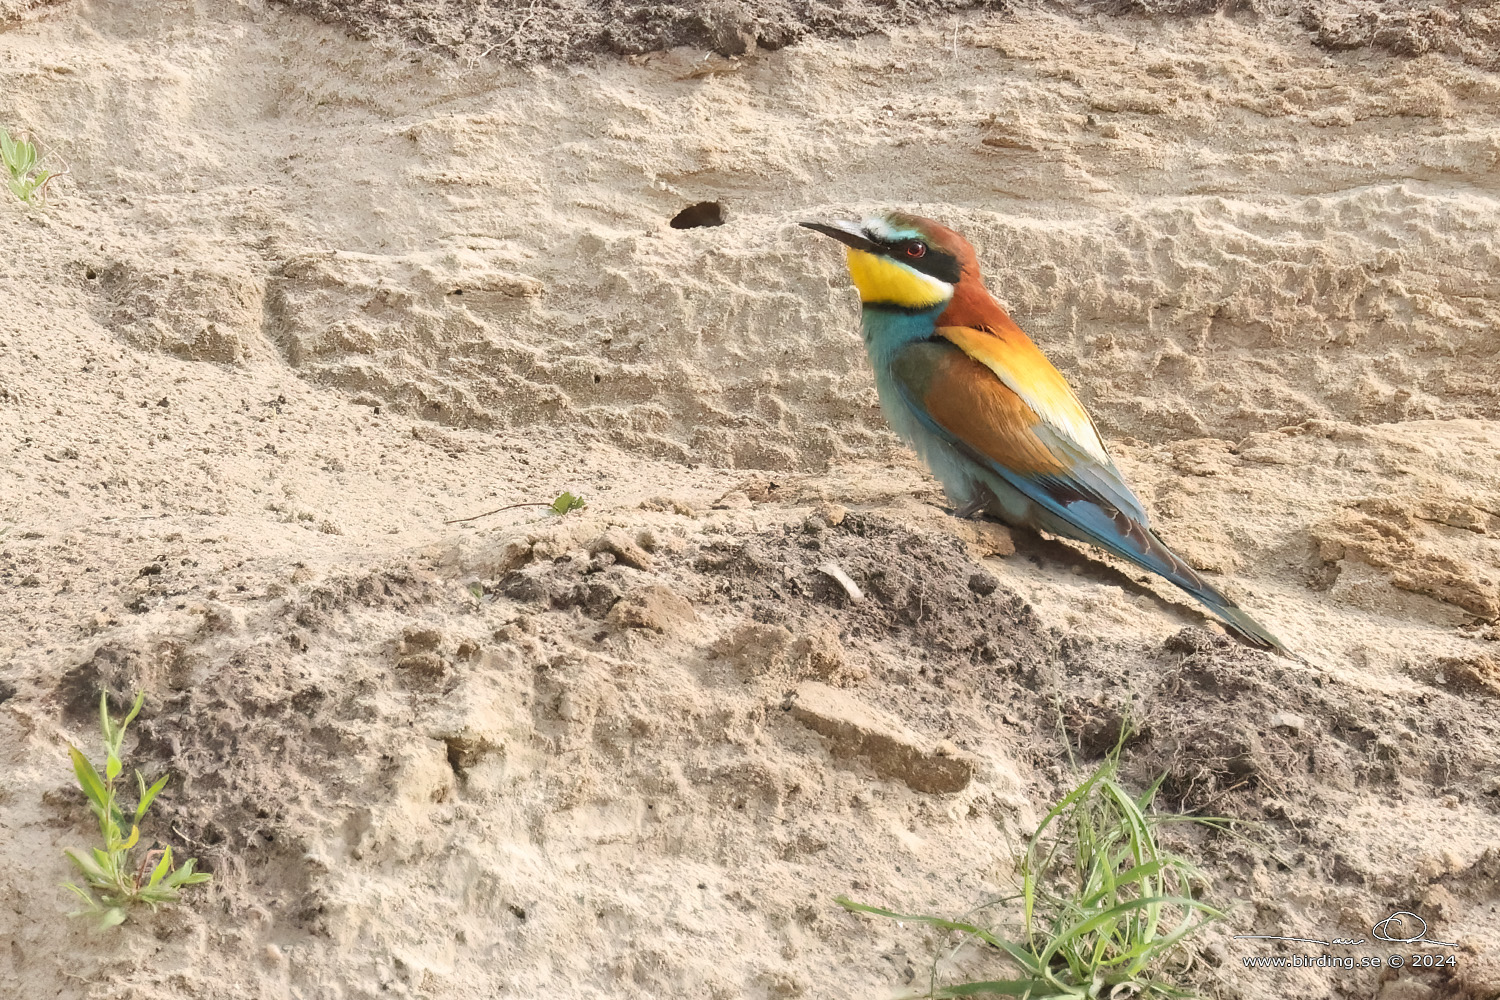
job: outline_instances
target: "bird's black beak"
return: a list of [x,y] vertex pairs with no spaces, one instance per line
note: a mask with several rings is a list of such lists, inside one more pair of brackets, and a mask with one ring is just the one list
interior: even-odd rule
[[868,238],[858,223],[841,221],[828,223],[803,221],[798,224],[803,227],[833,238],[854,249],[870,253],[882,253],[884,248]]

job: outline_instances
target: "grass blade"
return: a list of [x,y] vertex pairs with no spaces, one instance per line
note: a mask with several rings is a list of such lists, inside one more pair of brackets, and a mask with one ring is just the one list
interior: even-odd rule
[[155,887],[167,873],[171,871],[171,850],[168,846],[164,850],[161,858],[154,870],[148,882],[148,887]]
[[934,999],[992,995],[1042,999],[1058,996],[1045,981],[1034,979],[1022,980],[978,981],[940,988],[928,995]]
[[97,884],[108,884],[112,881],[103,868],[99,865],[94,857],[72,849],[65,849],[64,854],[71,860],[90,883]]
[[148,788],[145,785],[144,779],[138,770],[137,776],[141,791],[134,818],[137,823],[143,818],[151,803],[168,782],[170,775],[164,775]]
[[1038,1000],[1086,1000],[1125,992],[1130,995],[1189,996],[1159,969],[1175,947],[1224,913],[1190,894],[1208,881],[1195,864],[1166,850],[1155,838],[1159,823],[1192,820],[1148,813],[1161,781],[1136,796],[1117,781],[1119,747],[1048,810],[1016,860],[1020,882],[1022,944],[1015,943],[999,930],[929,915],[903,913],[837,899],[847,909],[966,935],[997,948],[1025,973],[1024,977],[959,983],[932,989],[928,997],[1015,996]]
[[94,767],[82,753],[75,748],[69,747],[75,773],[81,789],[92,805],[96,813],[102,820],[108,808],[108,796],[103,782]]
[[1022,948],[996,936],[984,929],[971,924],[949,920],[935,916],[903,914],[851,901],[847,897],[839,896],[834,900],[848,910],[868,913],[901,921],[919,923],[943,929],[969,934],[1004,952],[1029,972],[1036,974],[1041,970],[1035,963],[1035,959]]

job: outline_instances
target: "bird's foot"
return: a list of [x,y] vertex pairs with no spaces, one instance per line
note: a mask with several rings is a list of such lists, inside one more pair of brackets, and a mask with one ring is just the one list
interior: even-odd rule
[[989,498],[980,498],[971,500],[952,511],[952,516],[961,519],[968,519],[981,512],[988,506]]

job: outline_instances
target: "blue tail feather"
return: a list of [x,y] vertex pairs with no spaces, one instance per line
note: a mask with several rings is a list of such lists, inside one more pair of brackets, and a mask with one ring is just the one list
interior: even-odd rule
[[[1114,469],[1093,465],[1088,476],[1025,476],[997,464],[936,424],[924,409],[906,400],[908,410],[922,428],[952,449],[955,458],[970,462],[981,479],[990,474],[1029,500],[1043,516],[1033,526],[1097,545],[1117,556],[1164,577],[1215,613],[1233,633],[1251,646],[1290,655],[1276,637],[1205,580],[1155,535],[1145,520],[1144,510]],[[1095,488],[1091,480],[1114,480],[1108,492]],[[1112,502],[1120,492],[1130,496],[1130,504]]]

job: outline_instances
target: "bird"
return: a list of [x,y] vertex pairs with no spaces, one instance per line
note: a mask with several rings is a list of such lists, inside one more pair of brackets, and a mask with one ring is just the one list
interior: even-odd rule
[[848,269],[862,304],[862,330],[881,408],[894,431],[910,445],[943,486],[958,518],[987,516],[1019,528],[1044,531],[1092,545],[1165,578],[1215,613],[1231,633],[1251,647],[1286,655],[1285,645],[1229,598],[1207,582],[1153,532],[1146,509],[1117,468],[1093,420],[1063,376],[985,287],[974,248],[961,234],[933,220],[904,212],[887,212],[855,221],[807,221],[799,224],[845,245]]

